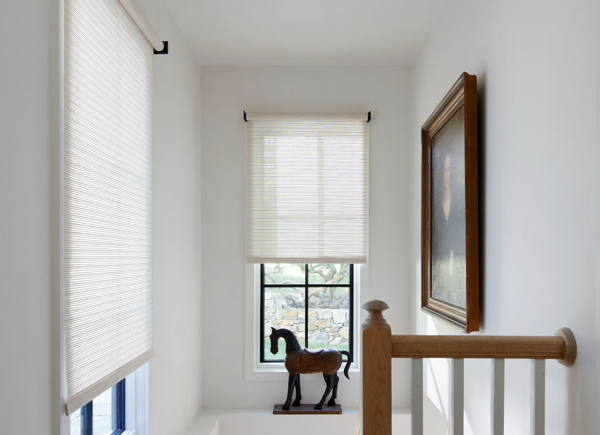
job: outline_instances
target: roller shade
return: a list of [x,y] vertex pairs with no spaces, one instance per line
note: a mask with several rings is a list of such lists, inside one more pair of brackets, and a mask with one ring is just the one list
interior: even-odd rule
[[65,411],[70,414],[148,361],[153,355],[152,328],[151,232],[151,119],[152,47],[118,0],[65,0],[64,25],[64,130],[63,163],[63,259],[64,329],[67,397]]
[[121,4],[152,46],[156,50],[161,52],[164,48],[164,43],[158,36],[155,31],[142,13],[132,0],[118,0]]
[[246,118],[246,259],[248,263],[365,263],[367,254],[367,151],[368,127],[367,114],[281,114],[247,113]]

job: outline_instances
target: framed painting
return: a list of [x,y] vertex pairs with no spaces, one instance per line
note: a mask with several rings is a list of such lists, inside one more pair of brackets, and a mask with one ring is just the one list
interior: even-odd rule
[[422,127],[422,310],[435,317],[467,333],[479,330],[479,236],[478,213],[478,154],[477,131],[477,77],[464,72]]

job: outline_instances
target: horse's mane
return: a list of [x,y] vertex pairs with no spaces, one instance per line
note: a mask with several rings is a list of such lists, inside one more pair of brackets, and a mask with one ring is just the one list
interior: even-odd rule
[[284,328],[280,329],[276,329],[275,332],[276,335],[279,336],[285,337],[286,336],[290,338],[296,338],[292,331],[291,331],[287,329]]

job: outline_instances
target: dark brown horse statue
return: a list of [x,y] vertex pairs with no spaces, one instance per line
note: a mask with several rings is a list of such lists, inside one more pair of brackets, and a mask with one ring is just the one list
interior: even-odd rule
[[301,396],[300,379],[300,374],[309,374],[322,373],[326,383],[326,390],[320,402],[314,406],[314,409],[320,410],[330,392],[333,390],[332,396],[328,403],[329,406],[334,406],[337,395],[337,390],[339,379],[337,372],[340,368],[342,363],[342,353],[349,358],[344,369],[345,376],[349,379],[348,372],[352,360],[349,352],[332,349],[324,349],[310,350],[301,348],[295,336],[291,331],[284,329],[277,330],[272,327],[272,334],[270,335],[271,347],[271,353],[275,355],[278,351],[278,342],[279,338],[283,338],[286,343],[286,349],[285,366],[289,374],[288,389],[286,400],[282,407],[282,410],[289,410],[294,388],[296,389],[296,398],[292,405],[296,406],[300,405]]

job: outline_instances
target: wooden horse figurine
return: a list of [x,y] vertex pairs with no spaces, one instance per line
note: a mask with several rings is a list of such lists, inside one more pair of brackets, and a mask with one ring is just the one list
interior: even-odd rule
[[271,327],[273,333],[270,335],[271,347],[271,353],[275,355],[278,351],[278,342],[279,338],[284,338],[286,345],[286,349],[285,366],[289,374],[287,397],[285,402],[282,407],[282,410],[289,410],[294,388],[296,389],[296,398],[292,405],[296,406],[300,405],[301,396],[300,379],[300,374],[309,374],[322,373],[326,383],[326,390],[320,402],[314,406],[314,409],[320,410],[330,392],[333,390],[332,396],[328,403],[329,406],[335,406],[335,400],[337,396],[337,391],[339,379],[337,372],[340,368],[342,363],[342,353],[349,358],[344,369],[345,376],[349,379],[348,372],[352,360],[350,354],[345,351],[340,351],[333,349],[320,349],[316,350],[302,349],[293,333],[290,330],[282,329],[277,330]]

